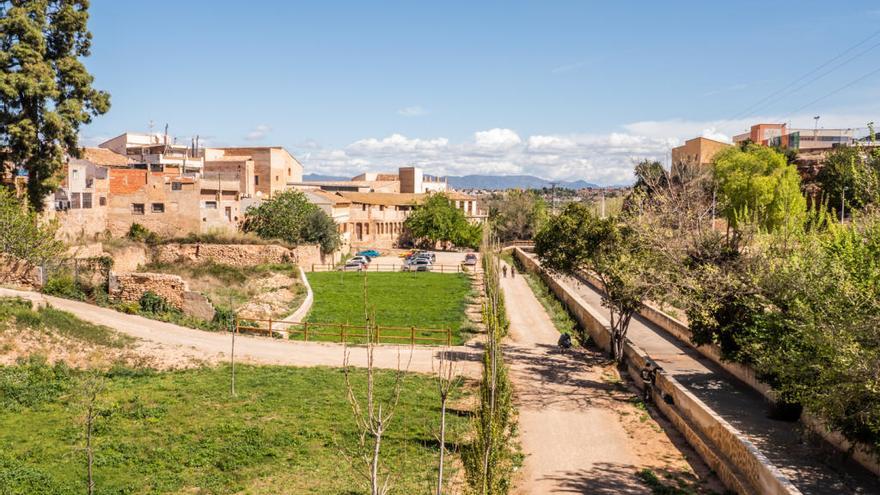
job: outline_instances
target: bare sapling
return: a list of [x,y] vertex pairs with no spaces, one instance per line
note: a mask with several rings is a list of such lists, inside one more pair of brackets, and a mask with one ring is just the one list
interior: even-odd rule
[[454,362],[449,359],[447,348],[439,353],[439,360],[437,373],[440,404],[440,422],[438,436],[438,441],[440,448],[438,463],[438,477],[436,491],[437,495],[442,495],[444,483],[444,468],[446,445],[446,412],[449,396],[452,390],[454,390],[458,384]]
[[406,368],[401,368],[400,352],[398,346],[397,365],[393,383],[387,396],[383,398],[376,392],[375,361],[375,350],[377,346],[378,326],[375,321],[374,313],[369,310],[368,300],[367,277],[364,273],[364,297],[366,345],[366,396],[363,401],[359,398],[352,380],[351,352],[345,348],[343,367],[347,395],[359,434],[356,452],[350,455],[342,451],[355,471],[366,479],[370,488],[370,495],[386,495],[390,491],[393,474],[381,464],[381,449],[383,438],[395,415],[395,411],[399,402],[403,377],[408,368],[412,358],[412,348]]
[[83,410],[81,421],[82,424],[85,443],[83,450],[86,455],[87,495],[93,495],[95,487],[94,476],[94,433],[95,425],[100,413],[98,401],[99,395],[103,392],[105,385],[103,377],[96,372],[90,374],[82,380],[80,387],[80,398]]

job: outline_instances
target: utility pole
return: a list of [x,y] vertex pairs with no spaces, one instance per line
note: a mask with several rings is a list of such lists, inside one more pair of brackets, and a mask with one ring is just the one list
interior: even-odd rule
[[814,147],[818,145],[818,122],[820,118],[820,116],[818,115],[814,117]]

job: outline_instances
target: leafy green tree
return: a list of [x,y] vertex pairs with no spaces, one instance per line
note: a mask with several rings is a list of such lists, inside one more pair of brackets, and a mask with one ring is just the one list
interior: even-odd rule
[[503,242],[513,240],[527,240],[533,238],[547,219],[548,210],[546,201],[534,190],[510,190],[505,193],[489,200],[489,213],[493,230],[498,240]]
[[63,248],[63,243],[55,239],[57,223],[45,223],[28,203],[19,199],[8,188],[0,187],[0,253],[12,258],[13,262],[18,263],[22,262],[29,266],[38,265],[60,254]]
[[92,117],[106,113],[110,107],[109,94],[92,88],[93,79],[79,58],[90,55],[91,35],[87,28],[89,2],[85,0],[10,0],[0,2],[0,86],[0,163],[10,163],[24,168],[28,174],[27,190],[30,203],[37,210],[42,210],[44,197],[57,187],[61,168],[67,155],[79,157],[78,132],[81,125],[90,123]]
[[642,306],[643,302],[655,295],[659,288],[654,281],[653,267],[655,266],[653,254],[643,242],[637,232],[625,224],[618,217],[599,218],[585,205],[571,202],[560,214],[551,218],[535,239],[535,250],[545,268],[573,275],[581,270],[592,272],[603,285],[602,303],[609,311],[610,315],[612,356],[620,363],[623,358],[623,346],[632,316]]
[[340,247],[341,240],[336,223],[332,218],[319,208],[314,208],[306,217],[302,232],[302,238],[308,242],[314,242],[320,245],[322,253],[330,254]]
[[821,186],[827,205],[833,209],[839,209],[843,199],[847,212],[856,209],[862,209],[871,204],[880,204],[880,152],[876,149],[869,151],[857,146],[853,147],[840,147],[829,152],[822,168],[817,175],[817,179]]
[[341,241],[334,221],[316,205],[308,201],[307,197],[301,191],[289,190],[281,193],[246,210],[242,229],[247,232],[252,232],[264,239],[280,240],[291,244],[316,243],[321,245],[322,251],[326,254],[336,249]]
[[714,160],[714,173],[723,213],[726,217],[729,225],[736,230],[740,228],[746,223],[753,223],[765,230],[772,231],[780,229],[790,230],[804,223],[806,211],[806,201],[800,189],[800,179],[796,167],[787,163],[785,156],[767,147],[751,145],[742,150],[736,147],[730,147],[718,153]]
[[480,227],[471,225],[461,210],[455,207],[453,203],[445,194],[437,193],[428,196],[424,203],[418,205],[404,223],[405,227],[417,242],[435,245],[439,242],[450,243],[464,247],[478,247],[480,239],[476,233]]

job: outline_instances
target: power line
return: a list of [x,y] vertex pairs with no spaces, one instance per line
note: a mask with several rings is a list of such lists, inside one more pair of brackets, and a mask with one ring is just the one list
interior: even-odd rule
[[[878,35],[880,35],[880,30],[877,30],[867,37],[855,44],[849,47],[835,56],[809,71],[783,87],[758,101],[732,117],[728,120],[734,120],[749,113],[753,110],[807,78],[859,47],[863,45]],[[839,67],[860,56],[878,45],[875,45],[865,51],[861,52],[854,57],[835,67],[832,71]],[[827,74],[823,74],[820,78]]]
[[789,113],[786,118],[822,100],[848,88],[875,74],[880,73],[880,67],[877,68],[838,88],[817,98],[806,104],[790,112]]

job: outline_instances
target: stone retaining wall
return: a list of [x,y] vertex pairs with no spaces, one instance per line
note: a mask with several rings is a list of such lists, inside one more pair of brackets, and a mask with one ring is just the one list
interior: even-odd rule
[[160,296],[177,309],[183,310],[185,294],[188,290],[187,284],[180,276],[160,273],[134,273],[112,274],[110,278],[109,291],[110,296],[125,302],[138,302],[145,292],[150,291]]
[[[653,398],[658,407],[672,422],[730,490],[743,494],[793,495],[801,493],[751,442],[673,378],[659,369],[653,391]],[[605,350],[610,350],[611,335],[610,326],[607,320],[568,287],[547,274],[533,258],[517,247],[513,252],[527,270],[539,274],[558,299],[563,302],[581,326],[587,330],[595,343]],[[645,388],[639,372],[650,357],[628,339],[624,345],[628,372],[639,388]]]
[[322,263],[322,257],[319,245],[305,245],[294,248],[289,248],[279,245],[239,244],[174,243],[154,246],[152,257],[153,262],[172,263],[182,260],[193,262],[209,261],[236,266],[252,266],[267,263],[280,263],[291,262],[304,267]]

